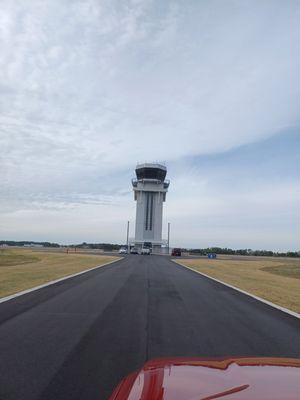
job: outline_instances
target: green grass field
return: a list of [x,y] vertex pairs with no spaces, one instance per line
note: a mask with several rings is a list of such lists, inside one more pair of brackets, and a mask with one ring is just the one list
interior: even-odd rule
[[2,249],[0,252],[0,297],[2,297],[22,291],[62,277],[76,273],[118,259],[118,257],[102,255],[94,255],[58,252],[36,251],[28,249]]
[[284,258],[258,257],[232,257],[220,256],[215,260],[209,260],[204,258],[198,259],[187,259],[175,260],[191,268],[227,283],[235,286],[279,305],[294,311],[300,313],[300,259]]
[[292,264],[286,263],[288,264],[283,264],[275,266],[261,268],[263,269],[261,270],[271,273],[286,277],[288,277],[296,279],[300,279],[300,263],[290,263]]
[[4,267],[9,266],[18,265],[35,262],[35,261],[39,261],[39,258],[37,256],[26,254],[20,254],[3,250],[1,251],[0,252],[0,267]]

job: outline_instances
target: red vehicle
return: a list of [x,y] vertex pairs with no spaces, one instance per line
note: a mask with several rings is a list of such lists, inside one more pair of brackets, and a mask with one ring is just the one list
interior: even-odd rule
[[181,256],[181,249],[179,248],[174,248],[172,251],[171,255],[174,256]]
[[140,371],[133,373],[122,380],[113,393],[109,400],[212,400],[216,399],[233,400],[300,400],[300,359],[274,358],[253,358],[201,359],[171,358],[169,359],[159,359],[147,362]]

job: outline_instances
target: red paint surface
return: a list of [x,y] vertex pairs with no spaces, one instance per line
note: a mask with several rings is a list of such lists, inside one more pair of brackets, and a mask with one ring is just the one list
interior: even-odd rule
[[141,371],[134,373],[122,380],[110,398],[110,400],[212,400],[216,399],[233,400],[300,400],[300,359],[274,358],[252,358],[204,359],[170,358],[153,360],[145,364]]

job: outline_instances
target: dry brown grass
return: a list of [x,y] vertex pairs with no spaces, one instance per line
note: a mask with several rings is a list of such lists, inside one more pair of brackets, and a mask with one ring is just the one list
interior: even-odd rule
[[231,257],[219,256],[216,260],[200,259],[187,259],[175,260],[189,267],[249,292],[284,307],[294,311],[300,313],[300,259],[262,257],[258,258],[252,257]]
[[42,251],[35,251],[24,249],[6,249],[0,251],[0,297],[2,297],[24,290],[40,285],[47,282],[91,268],[118,259],[118,257],[102,255],[93,255],[58,253]]

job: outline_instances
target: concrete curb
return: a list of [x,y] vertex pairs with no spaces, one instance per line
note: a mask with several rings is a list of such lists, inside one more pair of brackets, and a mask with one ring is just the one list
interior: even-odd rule
[[300,319],[300,314],[283,307],[257,296],[250,293],[239,288],[212,277],[204,273],[198,271],[179,262],[175,260],[172,260],[174,263],[186,268],[205,277],[235,290],[252,298],[270,306],[287,314],[296,318]]
[[116,262],[122,260],[124,257],[114,260],[110,261],[101,265],[84,270],[74,274],[68,275],[63,277],[34,287],[5,297],[0,298],[0,304],[2,303],[10,300],[23,295],[37,290],[57,283],[71,278],[91,271]]

